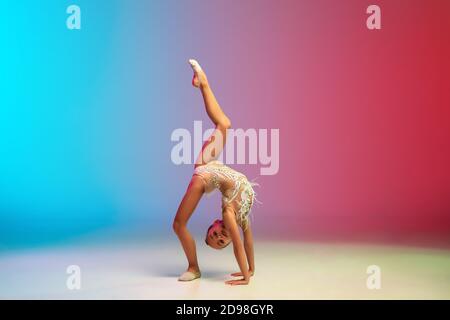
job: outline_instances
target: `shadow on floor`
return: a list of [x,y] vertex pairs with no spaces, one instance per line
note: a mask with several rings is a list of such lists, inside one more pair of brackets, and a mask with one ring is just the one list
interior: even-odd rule
[[[161,265],[157,266],[153,265],[145,269],[145,273],[151,276],[171,278],[177,279],[185,270],[187,268],[184,266],[177,266],[171,265],[169,266],[165,265]],[[225,280],[229,276],[230,272],[226,270],[208,269],[201,269],[202,278],[207,278],[213,280],[221,281]]]

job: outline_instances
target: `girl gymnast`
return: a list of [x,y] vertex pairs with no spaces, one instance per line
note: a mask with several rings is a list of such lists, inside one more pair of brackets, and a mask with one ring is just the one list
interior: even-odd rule
[[[173,228],[180,241],[188,261],[188,268],[177,280],[182,281],[190,281],[200,278],[201,274],[197,259],[195,242],[187,228],[187,223],[204,193],[209,193],[217,188],[222,193],[222,219],[216,219],[207,230],[205,243],[213,249],[222,249],[232,242],[235,256],[241,272],[231,273],[233,277],[242,277],[224,282],[230,285],[247,285],[254,274],[255,270],[253,238],[249,220],[250,211],[255,200],[255,193],[252,187],[253,183],[249,182],[245,175],[230,168],[219,161],[217,159],[225,144],[227,129],[231,128],[231,123],[216,100],[205,73],[196,60],[190,59],[189,61],[194,73],[192,81],[193,86],[200,89],[207,114],[215,126],[215,130],[204,144],[195,164],[192,178],[177,211],[173,224]],[[243,242],[241,239],[239,227],[243,230]]]

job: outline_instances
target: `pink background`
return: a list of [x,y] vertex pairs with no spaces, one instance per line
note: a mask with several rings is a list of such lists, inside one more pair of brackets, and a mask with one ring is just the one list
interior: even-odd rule
[[[450,226],[450,1],[376,1],[382,12],[382,30],[367,30],[365,10],[371,1],[259,1],[234,4],[224,2],[199,5],[197,19],[181,26],[190,42],[209,73],[222,104],[230,114],[235,127],[280,128],[280,169],[278,175],[257,178],[262,187],[257,190],[263,205],[255,208],[256,222],[265,235],[321,239],[330,238],[361,238],[394,241],[448,237]],[[250,177],[255,177],[259,171],[243,167]]]

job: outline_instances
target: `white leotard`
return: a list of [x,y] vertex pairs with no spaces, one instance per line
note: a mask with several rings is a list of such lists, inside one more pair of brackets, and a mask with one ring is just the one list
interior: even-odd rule
[[200,176],[203,180],[205,184],[205,192],[209,193],[216,189],[218,189],[222,194],[222,208],[229,206],[231,206],[235,212],[238,224],[245,230],[246,230],[249,224],[249,217],[251,209],[255,200],[255,193],[252,187],[255,183],[249,182],[245,175],[225,165],[219,161],[215,160],[196,168],[193,174]]

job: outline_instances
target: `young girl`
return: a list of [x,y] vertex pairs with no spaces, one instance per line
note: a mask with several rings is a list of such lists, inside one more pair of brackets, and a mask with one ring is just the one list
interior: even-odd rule
[[[193,86],[199,88],[202,94],[207,114],[215,125],[215,130],[205,143],[195,164],[195,170],[186,192],[179,206],[173,225],[174,230],[180,241],[188,261],[188,269],[179,277],[179,281],[189,281],[199,278],[201,275],[197,259],[195,242],[187,228],[187,223],[203,194],[218,189],[222,194],[222,220],[216,219],[208,229],[205,241],[207,245],[215,249],[222,249],[232,241],[234,253],[241,271],[230,275],[243,278],[226,281],[225,284],[236,285],[247,285],[255,270],[252,230],[249,224],[249,214],[255,198],[255,194],[250,183],[245,176],[216,160],[225,145],[227,129],[231,127],[231,123],[220,107],[211,89],[205,73],[196,60],[191,59],[189,62],[194,72],[192,82]],[[243,229],[244,241],[241,240],[239,226]]]

